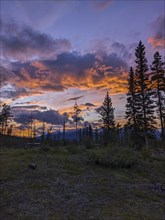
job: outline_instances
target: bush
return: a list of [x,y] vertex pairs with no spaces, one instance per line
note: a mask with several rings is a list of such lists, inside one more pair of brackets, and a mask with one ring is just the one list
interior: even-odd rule
[[133,150],[134,149],[126,148],[112,147],[114,148],[107,148],[96,150],[91,150],[88,154],[90,161],[92,161],[96,164],[100,165],[101,166],[115,168],[132,168],[138,165],[140,157],[138,152]]

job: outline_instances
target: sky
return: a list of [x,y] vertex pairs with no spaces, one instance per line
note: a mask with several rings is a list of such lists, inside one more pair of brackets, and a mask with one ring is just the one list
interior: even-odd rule
[[104,100],[107,91],[108,91],[115,109],[115,119],[117,123],[124,125],[128,73],[130,66],[135,67],[135,49],[141,39],[146,48],[146,54],[148,61],[148,66],[151,65],[154,53],[157,51],[165,58],[165,4],[164,0],[76,0],[1,0],[0,15],[1,31],[0,29],[1,73],[1,88],[0,92],[1,104],[5,102],[11,106],[13,117],[13,122],[17,131],[21,130],[22,134],[27,134],[29,119],[31,112],[35,121],[38,131],[40,131],[44,121],[47,126],[52,126],[54,130],[60,129],[65,120],[67,124],[66,129],[72,129],[74,125],[73,120],[73,107],[76,101],[81,110],[81,116],[82,120],[79,123],[80,128],[86,122],[92,123],[93,127],[99,127],[100,121],[98,110]]

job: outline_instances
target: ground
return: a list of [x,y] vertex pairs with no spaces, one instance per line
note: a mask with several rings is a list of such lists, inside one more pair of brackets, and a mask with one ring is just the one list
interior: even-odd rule
[[[161,220],[165,219],[164,199],[165,197],[164,191],[160,188],[155,187],[155,184],[165,184],[165,178],[164,171],[165,160],[164,156],[158,154],[143,160],[144,163],[135,168],[125,169],[113,169],[109,167],[103,167],[91,162],[89,158],[90,150],[85,150],[80,147],[77,151],[67,147],[48,147],[40,148],[40,147],[28,149],[20,148],[11,148],[1,147],[1,175],[0,179],[1,193],[1,219],[6,220],[57,220],[78,220],[86,220],[90,219],[101,220],[144,220]],[[33,163],[37,165],[37,169],[32,169],[28,166]]]

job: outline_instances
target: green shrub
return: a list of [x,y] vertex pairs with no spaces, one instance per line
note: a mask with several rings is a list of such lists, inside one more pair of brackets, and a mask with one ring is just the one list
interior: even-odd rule
[[134,149],[126,148],[112,147],[114,148],[106,148],[97,150],[95,149],[91,150],[88,154],[89,159],[95,163],[101,166],[115,168],[132,168],[138,165],[140,157],[138,152],[133,150]]

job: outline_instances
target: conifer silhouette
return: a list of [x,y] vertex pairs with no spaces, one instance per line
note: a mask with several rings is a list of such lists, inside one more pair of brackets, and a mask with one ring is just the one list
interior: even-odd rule
[[159,116],[161,128],[161,133],[163,140],[165,137],[165,62],[162,61],[162,58],[159,52],[155,52],[154,57],[151,68],[151,74],[152,88],[154,92],[154,99],[156,99],[156,104],[157,112]]
[[148,132],[154,130],[156,122],[155,123],[154,109],[155,107],[154,102],[152,98],[153,93],[151,89],[151,83],[149,80],[149,74],[147,73],[148,69],[147,63],[147,59],[145,55],[145,47],[142,43],[141,41],[140,41],[135,51],[136,60],[135,58],[136,66],[135,74],[136,80],[136,104],[135,102],[136,111],[137,125],[141,132],[141,134],[143,134],[145,138],[145,142],[146,148],[148,145]]
[[102,106],[101,109],[100,114],[103,122],[103,126],[102,126],[104,129],[105,134],[106,144],[110,142],[109,141],[110,134],[112,138],[112,136],[114,133],[115,127],[114,112],[114,108],[113,108],[111,99],[108,92],[107,93]]

